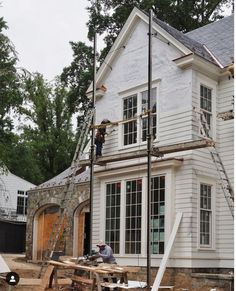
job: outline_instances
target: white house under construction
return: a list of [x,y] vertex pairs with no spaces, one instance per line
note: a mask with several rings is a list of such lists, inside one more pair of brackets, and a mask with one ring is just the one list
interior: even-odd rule
[[[233,209],[234,147],[233,143],[234,125],[233,112],[234,76],[233,64],[234,48],[234,17],[230,16],[219,21],[200,28],[186,34],[180,32],[158,19],[153,18],[152,61],[151,122],[152,132],[151,203],[151,267],[157,269],[160,265],[173,229],[176,233],[167,263],[168,270],[179,270],[172,277],[172,284],[178,285],[178,274],[185,270],[186,278],[182,280],[190,290],[206,290],[199,285],[194,289],[189,278],[200,276],[199,284],[207,281],[201,280],[204,272],[217,277],[212,277],[223,290],[228,290],[232,277],[230,273],[234,266],[234,230]],[[107,135],[101,156],[95,161],[92,209],[92,244],[95,248],[98,241],[103,240],[113,248],[118,263],[122,265],[146,266],[147,254],[147,131],[148,61],[148,15],[134,8],[97,74],[96,86],[107,90],[97,90],[95,106],[95,122],[98,126],[105,118],[112,122],[106,126]],[[88,196],[84,195],[84,200],[79,197],[74,204],[76,217],[72,218],[73,255],[78,255],[78,242],[84,232],[81,227],[83,221],[76,212],[83,204],[88,206]],[[90,161],[86,157],[80,161],[80,166],[89,166]],[[181,217],[180,222],[176,224],[176,217]],[[59,202],[55,198],[50,204]],[[40,209],[45,209],[41,202]],[[87,92],[93,91],[91,86]]]

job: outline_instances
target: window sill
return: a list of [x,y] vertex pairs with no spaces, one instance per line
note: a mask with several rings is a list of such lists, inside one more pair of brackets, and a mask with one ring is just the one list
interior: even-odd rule
[[203,247],[198,247],[197,250],[200,251],[207,252],[205,251],[210,251],[215,252],[216,250],[216,249],[210,246],[209,247],[205,246],[201,246]]

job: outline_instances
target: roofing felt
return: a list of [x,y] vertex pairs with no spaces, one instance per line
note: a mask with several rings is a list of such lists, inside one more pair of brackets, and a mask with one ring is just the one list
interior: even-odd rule
[[[49,188],[58,186],[62,186],[66,184],[68,176],[72,173],[72,169],[70,167],[58,175],[34,188],[34,190],[36,189]],[[88,182],[90,179],[90,170],[88,169],[79,174],[75,176],[75,181],[76,185],[78,183]],[[78,169],[79,171],[79,168]]]
[[207,25],[187,33],[186,36],[199,42],[206,45],[207,47],[214,55],[220,62],[224,67],[228,66],[228,65],[232,64],[233,60],[234,52],[234,15],[231,15],[220,20]]
[[153,17],[153,21],[156,23],[163,29],[173,37],[189,49],[194,53],[202,57],[208,61],[213,63],[216,64],[217,64],[208,51],[204,48],[203,44],[188,36],[180,31],[179,31],[168,24],[155,17]]

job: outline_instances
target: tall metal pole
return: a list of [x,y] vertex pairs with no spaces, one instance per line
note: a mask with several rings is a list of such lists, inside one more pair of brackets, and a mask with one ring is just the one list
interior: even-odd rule
[[149,13],[149,31],[148,35],[149,35],[148,58],[148,117],[147,140],[147,290],[150,290],[151,282],[151,260],[150,256],[151,252],[151,145],[152,141],[151,126],[151,100],[152,78],[152,11],[150,8]]
[[[90,160],[90,249],[90,254],[92,250],[92,241],[93,221],[93,200],[94,180],[94,128],[95,127],[91,126],[91,141]],[[93,66],[93,88],[92,101],[92,105],[91,103],[92,108],[95,108],[96,88],[96,58],[97,42],[96,31],[94,34],[94,47]],[[95,119],[95,109],[94,112],[94,116],[93,114],[91,125],[94,125]]]

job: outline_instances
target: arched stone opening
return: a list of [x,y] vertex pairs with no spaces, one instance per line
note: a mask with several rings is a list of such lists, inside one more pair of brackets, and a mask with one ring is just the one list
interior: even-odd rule
[[77,256],[75,257],[82,256],[88,254],[89,250],[90,242],[90,215],[89,204],[89,200],[85,200],[87,201],[82,202],[77,208],[74,213],[73,242],[73,256]]
[[[52,234],[53,228],[55,224],[57,219],[58,219],[59,205],[52,203],[50,203],[43,206],[39,209],[37,211],[34,216],[33,229],[33,252],[32,257],[34,261],[41,261],[48,247],[49,240]],[[64,249],[64,233],[62,232],[59,237],[59,239],[56,245],[55,251],[59,251],[63,253]]]

